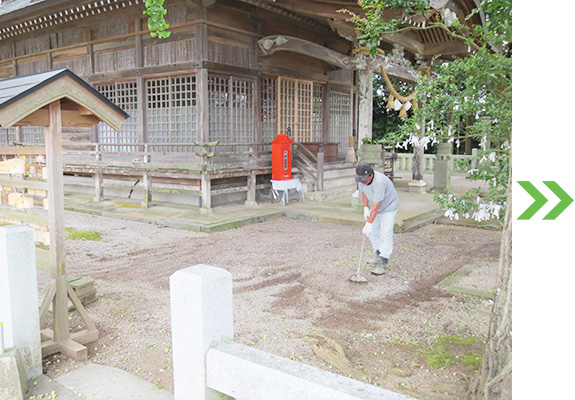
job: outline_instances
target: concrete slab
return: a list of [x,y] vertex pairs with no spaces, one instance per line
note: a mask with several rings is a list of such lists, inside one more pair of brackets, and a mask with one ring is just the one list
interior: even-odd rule
[[45,375],[41,375],[28,381],[28,392],[26,395],[25,399],[33,399],[31,398],[40,399],[47,399],[54,398],[54,394],[57,400],[78,400],[84,398],[81,394],[70,389],[53,379],[52,379]]
[[[159,388],[155,385],[126,371],[112,367],[94,364],[89,364],[67,373],[55,379],[55,381],[75,393],[85,398],[93,400],[173,400],[173,395],[167,391]],[[59,394],[57,399],[61,400]]]

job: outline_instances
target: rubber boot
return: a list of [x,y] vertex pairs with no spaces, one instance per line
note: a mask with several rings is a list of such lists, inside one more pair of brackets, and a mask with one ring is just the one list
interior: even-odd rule
[[376,254],[372,260],[366,262],[368,263],[365,263],[374,267],[378,266],[380,263],[380,259],[382,258],[378,255],[381,253],[377,249],[375,254]]
[[378,256],[378,263],[376,264],[376,268],[374,268],[371,272],[372,274],[377,275],[381,275],[385,274],[385,268],[387,264],[388,259],[381,256]]

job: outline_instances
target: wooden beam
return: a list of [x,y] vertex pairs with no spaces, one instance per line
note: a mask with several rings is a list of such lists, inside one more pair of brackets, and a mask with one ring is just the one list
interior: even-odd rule
[[259,40],[258,43],[264,55],[272,55],[278,51],[288,51],[319,59],[332,65],[335,65],[341,68],[349,69],[354,67],[351,57],[344,55],[319,44],[302,39],[284,35],[272,35]]
[[[62,122],[62,126],[69,127],[90,127],[99,123],[100,119],[91,111],[81,108],[85,111],[75,110],[62,110],[61,114]],[[50,113],[48,109],[42,108],[25,117],[13,125],[16,126],[41,126],[48,127],[50,124]]]
[[[39,110],[56,101],[60,104],[60,100],[65,98],[69,101],[74,102],[93,112],[101,120],[109,125],[116,130],[120,130],[124,122],[124,117],[112,109],[97,96],[69,76],[64,76],[34,91],[33,95],[26,96],[0,110],[0,125],[6,128],[16,124],[38,110]],[[77,123],[67,119],[66,123]],[[80,124],[88,121],[81,120]],[[45,121],[42,126],[47,126]],[[91,122],[86,126],[92,126]]]

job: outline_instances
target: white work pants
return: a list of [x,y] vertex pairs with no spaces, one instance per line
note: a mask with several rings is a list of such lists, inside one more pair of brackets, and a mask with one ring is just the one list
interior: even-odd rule
[[397,210],[396,211],[380,214],[377,215],[373,222],[372,228],[372,232],[369,237],[374,251],[379,250],[380,256],[389,259],[393,250],[393,232]]

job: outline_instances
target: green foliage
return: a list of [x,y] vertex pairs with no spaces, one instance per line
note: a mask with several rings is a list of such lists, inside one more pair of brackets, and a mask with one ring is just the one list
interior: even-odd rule
[[366,42],[370,48],[371,54],[375,54],[379,41],[379,37],[383,34],[397,30],[402,21],[397,19],[384,20],[383,17],[385,9],[393,9],[402,8],[409,13],[421,13],[427,8],[427,2],[424,0],[360,0],[359,3],[364,10],[365,14],[365,18],[359,16],[345,10],[351,16],[351,20],[355,23],[359,30],[364,33],[362,37]]
[[168,38],[171,34],[171,32],[167,30],[169,28],[169,24],[166,23],[165,18],[167,11],[163,6],[165,0],[145,0],[145,6],[146,8],[143,12],[144,15],[148,15],[148,28],[150,32],[151,37]]
[[89,231],[83,231],[72,228],[65,227],[66,235],[66,239],[71,240],[76,240],[97,241],[101,241],[102,237],[99,232]]
[[[465,365],[472,369],[477,365],[477,369],[481,364],[481,355],[477,353],[472,353],[468,351],[470,347],[477,343],[477,339],[472,336],[445,335],[438,338],[436,343],[423,351],[427,356],[427,361],[430,366],[437,369],[456,364],[460,360]],[[459,356],[463,351],[466,355]]]
[[375,139],[370,138],[366,137],[365,136],[362,140],[362,143],[365,144],[372,144],[376,145],[380,143]]
[[466,365],[470,370],[474,371],[478,371],[482,364],[483,356],[482,354],[476,353],[469,353],[462,358],[462,364]]
[[[511,0],[483,0],[481,4],[486,17],[485,25],[467,26],[464,21],[446,22],[428,21],[427,27],[434,26],[442,29],[454,38],[463,42],[473,51],[470,56],[452,61],[436,60],[432,65],[432,75],[429,79],[421,75],[416,88],[420,102],[420,109],[410,113],[403,123],[397,125],[398,131],[393,134],[395,140],[404,140],[404,147],[410,144],[426,147],[439,142],[451,142],[458,147],[469,137],[479,142],[482,151],[474,163],[474,169],[468,164],[470,179],[487,182],[487,189],[480,192],[476,190],[459,197],[449,194],[435,196],[449,216],[458,218],[460,213],[480,221],[491,218],[502,218],[506,204],[506,195],[510,169],[512,100],[512,51]],[[366,18],[352,17],[374,54],[382,33],[398,32],[419,29],[412,26],[402,26],[400,21],[381,19],[388,8],[402,8],[407,15],[419,14],[425,16],[430,9],[427,3],[414,0],[365,0],[360,3],[365,10]],[[466,19],[468,20],[480,11],[474,9]]]

